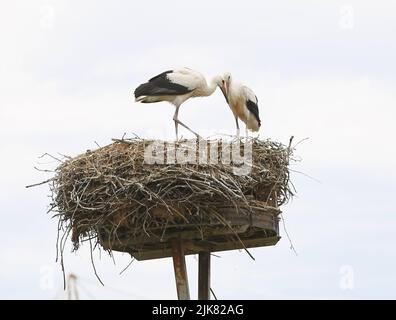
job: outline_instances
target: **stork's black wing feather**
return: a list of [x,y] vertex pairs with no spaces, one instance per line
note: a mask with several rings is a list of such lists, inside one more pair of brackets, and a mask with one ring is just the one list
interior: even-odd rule
[[259,126],[261,126],[261,122],[259,116],[258,100],[256,96],[256,101],[253,101],[249,99],[246,101],[246,105],[248,109],[255,117],[257,121]]
[[166,75],[173,72],[173,70],[170,70],[166,71],[162,73],[155,76],[149,80],[149,82],[153,82],[157,79],[166,77]]
[[138,87],[136,89],[134,93],[136,98],[143,96],[150,96],[171,95],[180,95],[188,93],[192,91],[191,89],[180,84],[175,83],[170,81],[167,75],[173,72],[173,70],[169,70],[162,73],[152,78],[146,83],[142,84]]

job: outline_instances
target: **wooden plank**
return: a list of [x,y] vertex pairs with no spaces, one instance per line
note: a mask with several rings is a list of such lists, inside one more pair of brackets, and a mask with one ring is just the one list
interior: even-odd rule
[[186,240],[188,241],[184,241],[184,247],[187,251],[192,252],[211,251],[211,248],[214,246],[210,242],[202,240],[194,241],[196,240]]
[[[139,261],[170,257],[172,256],[172,250],[165,243],[162,248],[158,248],[151,250],[144,250],[136,252],[128,252]],[[269,246],[275,245],[280,239],[279,235],[272,237],[261,238],[251,239],[244,239],[243,242],[246,248],[251,248]],[[236,241],[237,242],[231,242],[217,243],[213,245],[211,251],[214,252],[234,250],[238,250],[244,248],[240,242]],[[185,255],[196,254],[200,251],[195,251],[185,250]],[[125,252],[125,249],[119,250],[113,247],[113,250]]]
[[172,250],[173,262],[175,275],[177,294],[179,300],[190,300],[190,297],[188,281],[185,259],[183,244],[182,240],[180,238],[171,240]]
[[[186,240],[203,240],[211,238],[212,236],[229,235],[237,234],[246,232],[249,227],[248,223],[243,225],[232,225],[232,228],[225,226],[218,227],[212,228],[208,227],[203,230],[199,230],[192,226],[188,229],[182,229],[178,230],[175,228],[167,234],[160,236],[153,235],[149,236],[148,235],[144,235],[138,238],[128,239],[123,238],[119,238],[111,243],[112,247],[127,247],[140,246],[143,244],[149,245],[150,244],[155,244],[155,245],[167,242],[176,237],[179,237]],[[101,242],[102,245],[105,249],[109,249],[109,245],[108,241],[105,237]]]
[[198,282],[198,299],[201,300],[210,300],[210,271],[211,265],[210,261],[211,257],[210,255],[210,251],[202,251],[200,252],[199,253],[199,259]]

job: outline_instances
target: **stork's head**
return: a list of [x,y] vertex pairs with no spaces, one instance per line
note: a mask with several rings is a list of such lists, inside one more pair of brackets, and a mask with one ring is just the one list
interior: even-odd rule
[[232,79],[231,73],[227,72],[226,71],[223,75],[223,78],[228,85],[231,83]]
[[231,80],[231,74],[227,72],[221,77],[221,83],[219,86],[228,104],[229,88]]

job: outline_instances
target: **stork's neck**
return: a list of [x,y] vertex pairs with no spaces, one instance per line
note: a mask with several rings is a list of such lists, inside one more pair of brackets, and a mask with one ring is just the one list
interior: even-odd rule
[[217,87],[217,77],[214,77],[206,87],[204,91],[204,95],[207,96],[208,96],[212,95],[215,91]]

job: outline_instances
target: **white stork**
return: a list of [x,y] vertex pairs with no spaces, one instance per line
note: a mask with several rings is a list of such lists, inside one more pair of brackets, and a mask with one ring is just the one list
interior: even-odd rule
[[221,76],[214,77],[209,85],[204,76],[199,72],[186,68],[166,71],[152,78],[146,83],[139,85],[134,92],[136,101],[136,102],[149,103],[167,101],[174,105],[176,108],[173,119],[175,123],[176,138],[178,141],[178,123],[193,133],[199,138],[199,135],[192,130],[178,119],[178,114],[181,104],[190,98],[195,97],[204,97],[212,95],[217,87],[222,85],[223,81]]
[[238,119],[241,119],[246,125],[246,136],[248,135],[247,132],[248,129],[254,132],[260,130],[261,122],[259,116],[258,101],[257,97],[251,89],[232,79],[230,72],[223,75],[224,84],[220,87],[225,97],[225,98],[235,117],[237,133],[238,138],[239,136],[239,126]]

